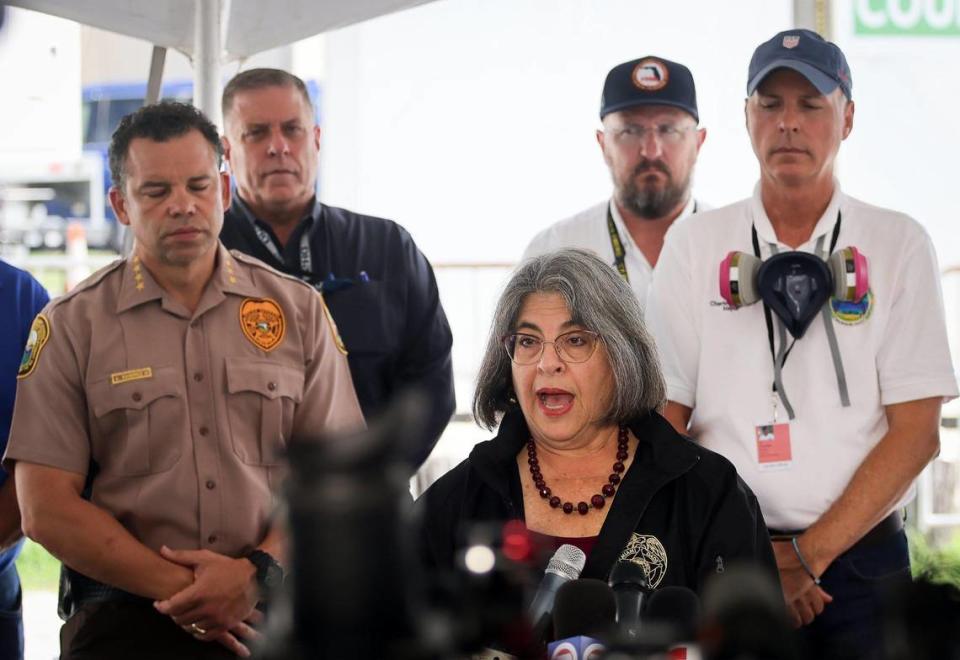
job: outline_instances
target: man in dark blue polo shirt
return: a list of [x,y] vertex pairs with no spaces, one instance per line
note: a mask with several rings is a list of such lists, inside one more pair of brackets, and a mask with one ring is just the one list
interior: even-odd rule
[[[17,375],[33,319],[49,300],[47,293],[31,275],[0,260],[0,314],[5,318],[4,329],[0,334],[0,455],[5,450],[9,434],[16,389]],[[23,632],[20,584],[15,564],[15,560],[22,546],[22,535],[14,482],[4,470],[0,468],[0,658],[23,658]]]
[[342,337],[359,401],[365,416],[372,419],[403,389],[416,386],[429,396],[428,420],[424,433],[409,443],[409,458],[419,465],[428,455],[454,412],[454,395],[451,358],[452,336],[440,302],[433,270],[408,233],[396,223],[321,204],[315,194],[320,132],[305,85],[298,77],[277,69],[255,69],[242,72],[228,82],[223,93],[225,157],[238,192],[224,219],[221,239],[228,248],[237,249],[313,284],[323,294]]

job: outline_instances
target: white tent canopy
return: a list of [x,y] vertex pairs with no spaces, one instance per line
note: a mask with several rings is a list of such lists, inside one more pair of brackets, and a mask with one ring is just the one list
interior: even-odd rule
[[[217,123],[220,117],[220,64],[385,14],[426,3],[433,0],[239,0],[6,0],[7,4],[56,16],[147,41],[161,48],[173,48],[186,54],[194,63],[194,103]],[[151,89],[158,91],[163,60],[162,53],[151,66]]]
[[431,1],[426,0],[241,0],[6,0],[6,4],[57,16],[95,27],[142,39],[156,45],[176,49],[192,57],[196,55],[197,5],[222,6],[221,30],[223,49],[222,62],[238,59],[323,32]]

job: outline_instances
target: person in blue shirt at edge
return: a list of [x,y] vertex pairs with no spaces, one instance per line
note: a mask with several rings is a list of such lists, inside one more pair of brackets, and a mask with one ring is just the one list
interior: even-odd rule
[[[31,275],[0,260],[0,313],[7,319],[4,332],[0,333],[0,452],[5,450],[10,428],[14,405],[18,370],[33,320],[49,300],[47,292]],[[0,657],[9,660],[22,659],[24,650],[23,627],[21,603],[21,588],[15,562],[23,543],[23,538],[14,482],[4,470],[0,468]]]
[[372,419],[405,387],[418,387],[428,394],[431,405],[423,437],[407,444],[410,460],[417,466],[426,459],[451,417],[455,405],[451,357],[452,335],[441,304],[432,268],[407,231],[392,221],[366,216],[322,204],[316,196],[320,127],[315,124],[313,108],[303,81],[286,71],[260,68],[239,73],[226,84],[222,98],[225,158],[238,190],[225,217],[220,239],[229,248],[241,251],[308,282],[322,292],[345,345],[355,387],[365,418]]

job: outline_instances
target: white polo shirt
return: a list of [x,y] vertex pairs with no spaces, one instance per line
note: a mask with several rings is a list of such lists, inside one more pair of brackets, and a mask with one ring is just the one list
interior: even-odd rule
[[[616,204],[609,200],[591,207],[567,219],[558,222],[541,231],[533,238],[523,254],[523,260],[565,248],[580,248],[590,251],[615,268],[615,258],[607,223],[607,208],[611,209],[614,222],[624,248],[624,260],[630,285],[642,306],[645,301],[653,269],[642,252],[635,243],[622,218]],[[678,217],[671,225],[671,229],[695,211],[702,211],[706,208],[691,198]]]
[[[868,205],[836,191],[808,242],[798,249],[813,253],[818,236],[825,235],[824,250],[828,248],[839,210],[843,217],[836,247],[856,246],[867,258],[872,305],[867,314],[830,314],[849,389],[850,407],[842,407],[824,321],[818,315],[795,345],[783,370],[783,385],[797,415],[790,425],[792,463],[772,469],[759,463],[755,425],[771,422],[773,368],[762,304],[732,310],[720,299],[718,278],[719,264],[729,251],[752,253],[751,222],[756,226],[763,259],[770,256],[772,242],[782,251],[792,249],[777,240],[759,197],[759,184],[751,198],[692,218],[671,230],[654,273],[645,314],[660,351],[670,400],[693,408],[691,435],[708,448],[728,457],[758,497],[768,526],[780,529],[804,529],[817,520],[840,495],[860,464],[888,429],[883,406],[930,397],[956,398],[958,390],[948,346],[936,256],[927,232],[907,215]],[[779,405],[779,421],[786,421],[786,412]],[[898,507],[914,494],[912,488]]]

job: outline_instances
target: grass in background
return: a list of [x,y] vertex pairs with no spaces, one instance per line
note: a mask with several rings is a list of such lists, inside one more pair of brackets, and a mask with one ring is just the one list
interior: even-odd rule
[[41,590],[46,591],[54,591],[58,589],[60,566],[60,562],[50,554],[41,546],[31,540],[27,539],[16,563],[22,586],[25,591]]
[[931,546],[923,535],[914,530],[908,530],[908,536],[912,573],[915,578],[924,577],[934,583],[947,583],[952,584],[960,588],[960,532],[955,533],[950,541],[941,547],[937,548]]
[[[49,268],[31,267],[27,263],[27,269],[32,273],[48,292],[51,297],[55,297],[63,294],[66,290],[66,271],[62,268]],[[120,257],[116,253],[110,250],[90,250],[88,254],[92,257]],[[61,252],[51,251],[47,250],[33,251],[31,255],[44,256],[64,254]]]
[[46,290],[51,298],[61,295],[66,289],[66,275],[63,270],[49,269],[36,269],[32,273]]

